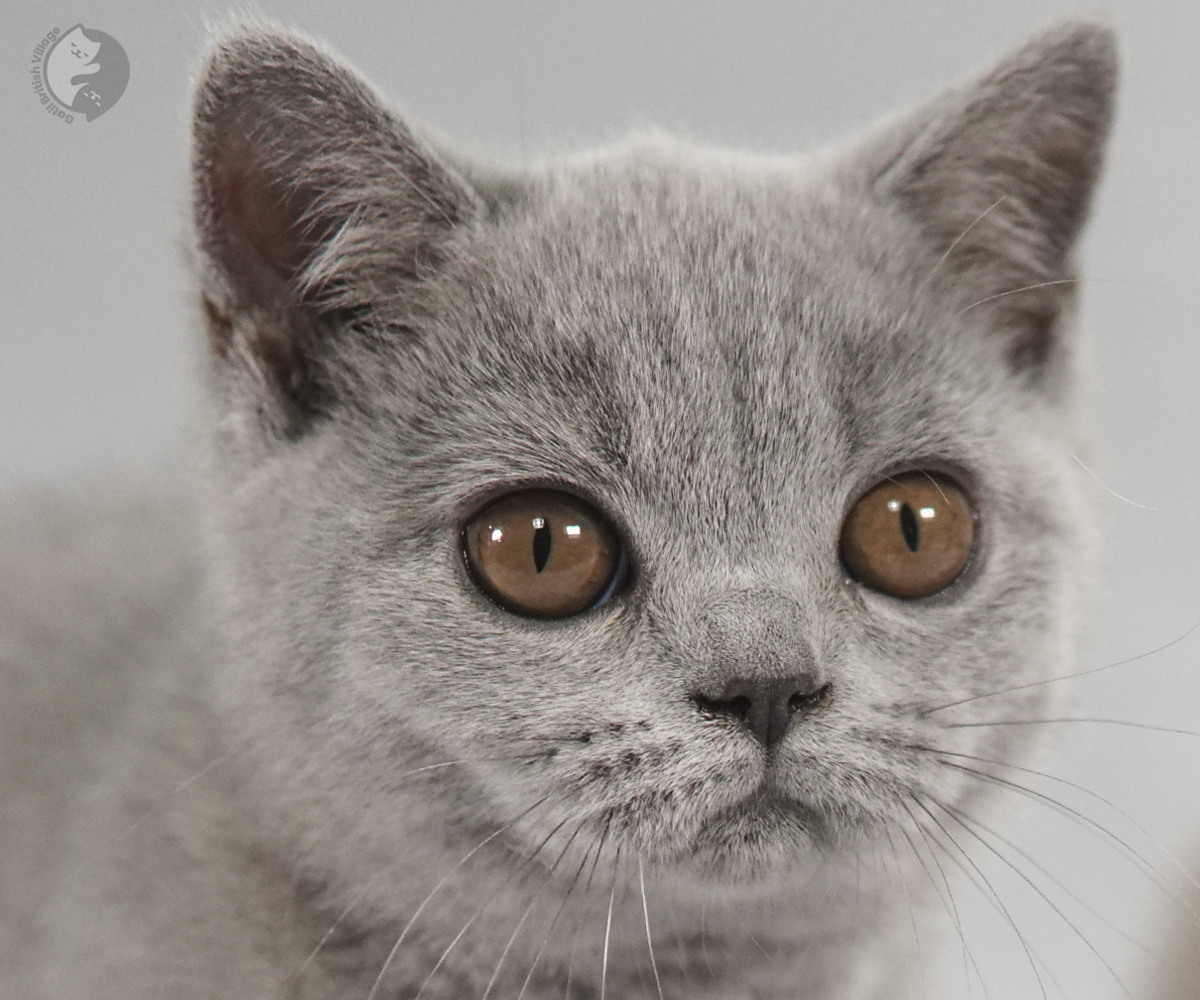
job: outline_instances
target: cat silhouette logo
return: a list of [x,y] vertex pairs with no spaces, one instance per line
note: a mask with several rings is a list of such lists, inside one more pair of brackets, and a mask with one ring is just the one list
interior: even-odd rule
[[124,93],[129,79],[130,69],[128,57],[120,43],[107,33],[85,27],[81,22],[57,37],[45,52],[43,77],[45,89],[54,100],[64,108],[82,115],[90,122],[112,108]]

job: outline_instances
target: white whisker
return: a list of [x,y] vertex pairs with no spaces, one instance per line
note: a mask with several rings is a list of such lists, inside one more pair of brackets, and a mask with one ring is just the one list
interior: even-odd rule
[[922,710],[919,715],[923,717],[940,711],[990,698],[1089,676],[1137,662],[1164,651],[1184,641],[1200,628],[1200,619],[1183,633],[1168,642],[1144,652],[1128,658],[1079,671],[983,693]]
[[663,1000],[663,995],[661,982],[654,953],[648,913],[648,906],[645,888],[644,867],[643,859],[639,856],[638,862],[640,887],[644,913],[647,942],[656,988],[659,996],[659,1000]]
[[525,810],[509,823],[495,831],[478,844],[442,877],[417,908],[404,927],[386,958],[365,1000],[374,1000],[386,974],[408,934],[430,902],[459,869],[488,844],[509,829],[517,822],[545,802],[547,798],[543,798]]
[[616,873],[614,869],[613,884],[610,893],[606,922],[603,948],[602,969],[600,992],[600,1000],[606,999],[607,974],[615,893]]
[[1072,458],[1107,492],[1115,498],[1134,507],[1141,509],[1158,512],[1158,508],[1136,502],[1118,493],[1101,480],[1099,476],[1090,468],[1076,455],[1072,453]]
[[955,316],[961,316],[983,304],[1014,295],[1043,288],[1078,283],[1079,279],[1075,278],[1069,278],[1035,283],[987,296],[976,301],[959,311]]

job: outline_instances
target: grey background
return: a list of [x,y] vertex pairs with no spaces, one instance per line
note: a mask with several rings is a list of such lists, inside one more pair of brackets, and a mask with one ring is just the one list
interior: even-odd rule
[[[7,4],[0,44],[0,493],[26,483],[65,480],[117,466],[152,468],[183,448],[192,394],[192,304],[184,272],[186,115],[189,83],[209,18],[225,15],[224,3]],[[262,3],[257,9],[328,41],[411,113],[462,139],[516,158],[535,150],[586,143],[652,122],[716,142],[782,152],[838,137],[974,71],[1051,19],[1080,8],[1023,0],[975,4],[954,0],[776,3],[471,3],[442,1],[358,4]],[[1200,620],[1197,308],[1200,304],[1200,6],[1181,0],[1132,0],[1097,11],[1119,26],[1126,54],[1121,106],[1107,175],[1084,246],[1084,304],[1094,360],[1094,406],[1101,447],[1096,471],[1127,503],[1104,492],[1109,541],[1083,666],[1096,666],[1161,647]],[[1045,869],[1011,856],[1091,942],[1086,946],[1032,890],[977,843],[970,851],[1005,906],[1003,914],[959,875],[952,888],[967,943],[993,999],[1040,996],[1026,951],[1006,919],[1010,915],[1039,964],[1047,996],[1122,997],[1106,961],[1139,997],[1155,960],[1076,903],[1053,879],[1124,933],[1156,947],[1162,927],[1182,919],[1161,891],[1093,827],[1016,798],[1004,807],[1003,831]],[[1200,861],[1200,739],[1115,725],[1046,725],[1059,744],[1045,769],[1094,792],[1133,818],[1061,783],[1038,786],[1108,828],[1173,881],[1178,873],[1155,845]],[[118,106],[94,122],[66,125],[41,111],[28,76],[32,50],[49,28],[82,22],[116,36],[131,58],[131,84]],[[1200,729],[1199,633],[1170,648],[1082,681],[1073,714]],[[931,966],[923,996],[981,996],[947,912],[936,911],[918,933]]]

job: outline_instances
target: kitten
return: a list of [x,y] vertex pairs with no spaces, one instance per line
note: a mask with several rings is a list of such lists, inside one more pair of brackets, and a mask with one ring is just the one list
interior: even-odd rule
[[843,148],[802,157],[752,157],[648,137],[516,173],[468,162],[420,138],[344,65],[302,39],[256,27],[217,41],[196,89],[194,147],[198,285],[206,334],[203,486],[155,500],[139,493],[10,511],[3,536],[0,729],[6,836],[0,893],[11,996],[32,997],[468,998],[878,998],[895,995],[914,945],[908,909],[948,831],[967,829],[991,797],[961,761],[1023,759],[1029,733],[987,721],[1045,709],[1069,665],[1092,533],[1075,408],[1072,251],[1086,216],[1112,111],[1116,48],[1107,28],[1072,23],[1038,37],[979,80]]

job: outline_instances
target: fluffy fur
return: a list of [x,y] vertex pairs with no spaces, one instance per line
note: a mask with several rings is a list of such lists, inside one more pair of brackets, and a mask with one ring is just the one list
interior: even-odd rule
[[[209,345],[201,499],[91,504],[93,528],[34,510],[7,531],[1,614],[5,823],[17,836],[0,860],[5,959],[20,997],[538,998],[653,997],[860,1000],[890,996],[911,939],[906,912],[940,822],[985,805],[988,786],[954,767],[954,753],[1013,762],[1028,751],[1027,732],[969,724],[1044,709],[1056,686],[1037,683],[1068,672],[1093,524],[1075,454],[1085,448],[1075,410],[1071,251],[1085,218],[1111,114],[1116,52],[1106,28],[1072,23],[1040,36],[980,79],[842,149],[770,160],[649,137],[514,173],[464,163],[424,141],[342,64],[302,39],[257,27],[216,41],[197,85],[194,144],[198,287]],[[631,585],[595,611],[559,621],[524,620],[492,605],[471,583],[460,553],[461,524],[490,497],[533,483],[586,495],[623,534],[635,569]],[[883,476],[908,468],[944,470],[966,486],[979,513],[980,543],[964,577],[932,598],[900,602],[849,581],[838,559],[839,530],[850,504]],[[833,695],[769,754],[736,727],[698,712],[690,694],[710,677],[771,670],[805,660]],[[877,865],[882,850],[912,877],[905,891]],[[60,563],[83,559],[78,585],[64,595]]]

